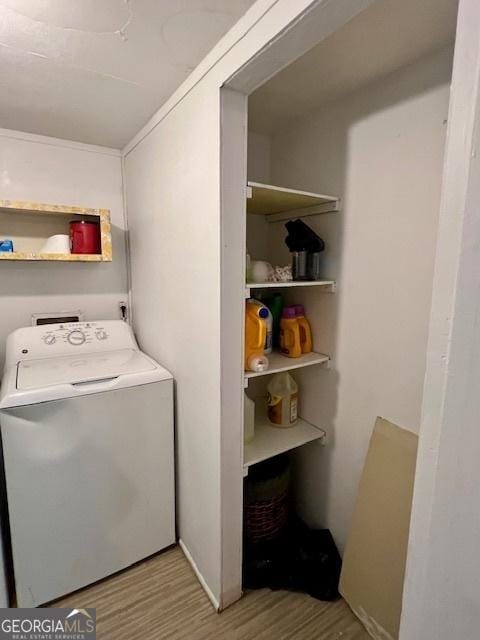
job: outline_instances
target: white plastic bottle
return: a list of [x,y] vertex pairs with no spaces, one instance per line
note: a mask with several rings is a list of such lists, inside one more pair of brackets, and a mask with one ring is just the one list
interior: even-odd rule
[[247,248],[246,257],[246,281],[247,283],[251,282],[251,258]]
[[288,372],[282,372],[274,376],[268,385],[268,417],[269,421],[273,426],[285,428],[293,426],[297,423],[298,399],[298,387],[295,381]]
[[244,391],[244,443],[247,444],[253,441],[255,434],[255,403]]

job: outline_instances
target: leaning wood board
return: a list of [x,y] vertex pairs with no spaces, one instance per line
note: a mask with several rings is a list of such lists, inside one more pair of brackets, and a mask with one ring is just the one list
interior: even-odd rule
[[340,592],[372,637],[378,640],[394,640],[398,639],[401,611],[408,539],[415,471],[418,436],[381,418],[377,418],[361,479],[351,528],[344,556],[340,585]]

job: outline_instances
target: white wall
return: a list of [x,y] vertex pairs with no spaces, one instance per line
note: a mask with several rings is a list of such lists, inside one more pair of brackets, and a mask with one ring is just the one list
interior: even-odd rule
[[1,262],[0,267],[0,296],[2,303],[0,318],[0,368],[3,368],[5,338],[13,329],[31,324],[31,314],[37,312],[53,312],[82,309],[88,319],[98,318],[109,319],[118,317],[118,301],[126,299],[128,289],[126,260],[121,158],[118,151],[39,136],[29,135],[2,129],[0,133],[0,198],[107,208],[111,210],[113,242],[113,263],[35,263]]
[[[0,198],[106,208],[111,210],[113,242],[113,263],[83,263],[0,262],[0,370],[3,368],[5,338],[14,329],[31,324],[31,313],[83,310],[87,319],[109,319],[118,317],[118,301],[127,299],[128,293],[121,157],[118,151],[0,129]],[[3,580],[3,562],[0,555],[0,607],[6,606],[6,591]]]
[[[196,88],[144,141],[128,154],[125,162],[132,271],[132,304],[134,308],[134,325],[141,346],[173,373],[176,384],[177,465],[177,518],[180,536],[216,598],[220,592],[220,494],[219,475],[220,447],[220,322],[219,163],[212,161],[219,146],[219,99],[206,86]],[[205,140],[205,132],[210,132],[211,138]]]
[[[264,47],[270,44],[268,70],[261,70],[260,75],[277,71],[284,63],[274,49],[277,35],[312,6],[322,9],[317,17],[321,24],[304,34],[302,30],[287,33],[290,47],[287,57],[303,53],[306,49],[371,2],[366,0],[315,3],[310,0],[258,0],[172,97],[125,149],[128,215],[130,235],[134,324],[142,346],[172,370],[177,381],[177,420],[178,518],[179,534],[200,574],[215,605],[224,606],[240,593],[241,576],[224,571],[224,561],[230,550],[236,555],[241,544],[241,515],[236,507],[242,484],[242,463],[241,456],[242,420],[241,411],[226,424],[221,424],[221,403],[230,397],[227,368],[233,377],[242,367],[241,359],[221,353],[221,330],[229,332],[229,327],[220,327],[220,317],[226,300],[221,295],[225,251],[221,252],[221,167],[221,134],[220,88]],[[239,445],[220,460],[220,445],[225,430],[230,430],[229,441]],[[243,281],[243,265],[239,263],[235,274],[228,273],[227,282]],[[238,522],[237,528],[221,526],[230,515]],[[231,334],[238,347],[230,352],[240,352],[243,335]],[[245,197],[242,189],[236,193],[239,203]],[[238,301],[243,297],[243,285],[238,288]],[[253,83],[259,71],[247,75]]]
[[[358,483],[375,417],[379,415],[415,432],[419,430],[438,217],[452,53],[450,49],[428,57],[329,106],[272,137],[272,182],[342,196],[342,213],[305,219],[327,241],[325,275],[338,279],[338,293],[333,296],[310,291],[304,298],[317,336],[316,347],[334,357],[331,371],[312,370],[299,376],[304,388],[302,416],[328,429],[329,443],[326,448],[311,446],[302,451],[302,510],[313,524],[330,527],[341,549],[345,543]],[[276,224],[272,242],[282,246],[285,233],[282,224]],[[276,257],[289,259],[286,250]]]
[[[271,177],[271,140],[269,135],[248,130],[247,177],[249,181],[266,183],[270,185]],[[265,216],[258,215],[248,217],[246,245],[249,254],[252,260],[261,260],[265,259],[268,251],[268,236],[269,226],[266,221]]]
[[249,130],[248,135],[247,174],[248,180],[252,181],[261,182],[269,184],[271,173],[271,140],[268,135]]

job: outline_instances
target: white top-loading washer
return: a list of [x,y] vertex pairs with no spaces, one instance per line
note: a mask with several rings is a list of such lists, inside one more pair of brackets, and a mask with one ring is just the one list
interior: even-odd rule
[[22,328],[12,333],[7,340],[6,364],[0,395],[0,423],[2,436],[13,559],[18,606],[37,606],[96,581],[160,550],[175,541],[174,522],[173,383],[171,374],[139,350],[130,327],[121,320],[59,324]]

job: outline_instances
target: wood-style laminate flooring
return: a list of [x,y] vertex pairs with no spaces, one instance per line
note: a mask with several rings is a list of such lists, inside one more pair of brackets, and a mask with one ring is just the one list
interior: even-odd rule
[[247,593],[241,600],[219,614],[215,613],[179,547],[173,547],[112,577],[56,602],[54,606],[82,608],[95,607],[97,611],[97,640],[104,640],[344,640],[367,640],[369,636],[343,600],[332,603],[320,602],[306,595],[281,591],[260,590]]

